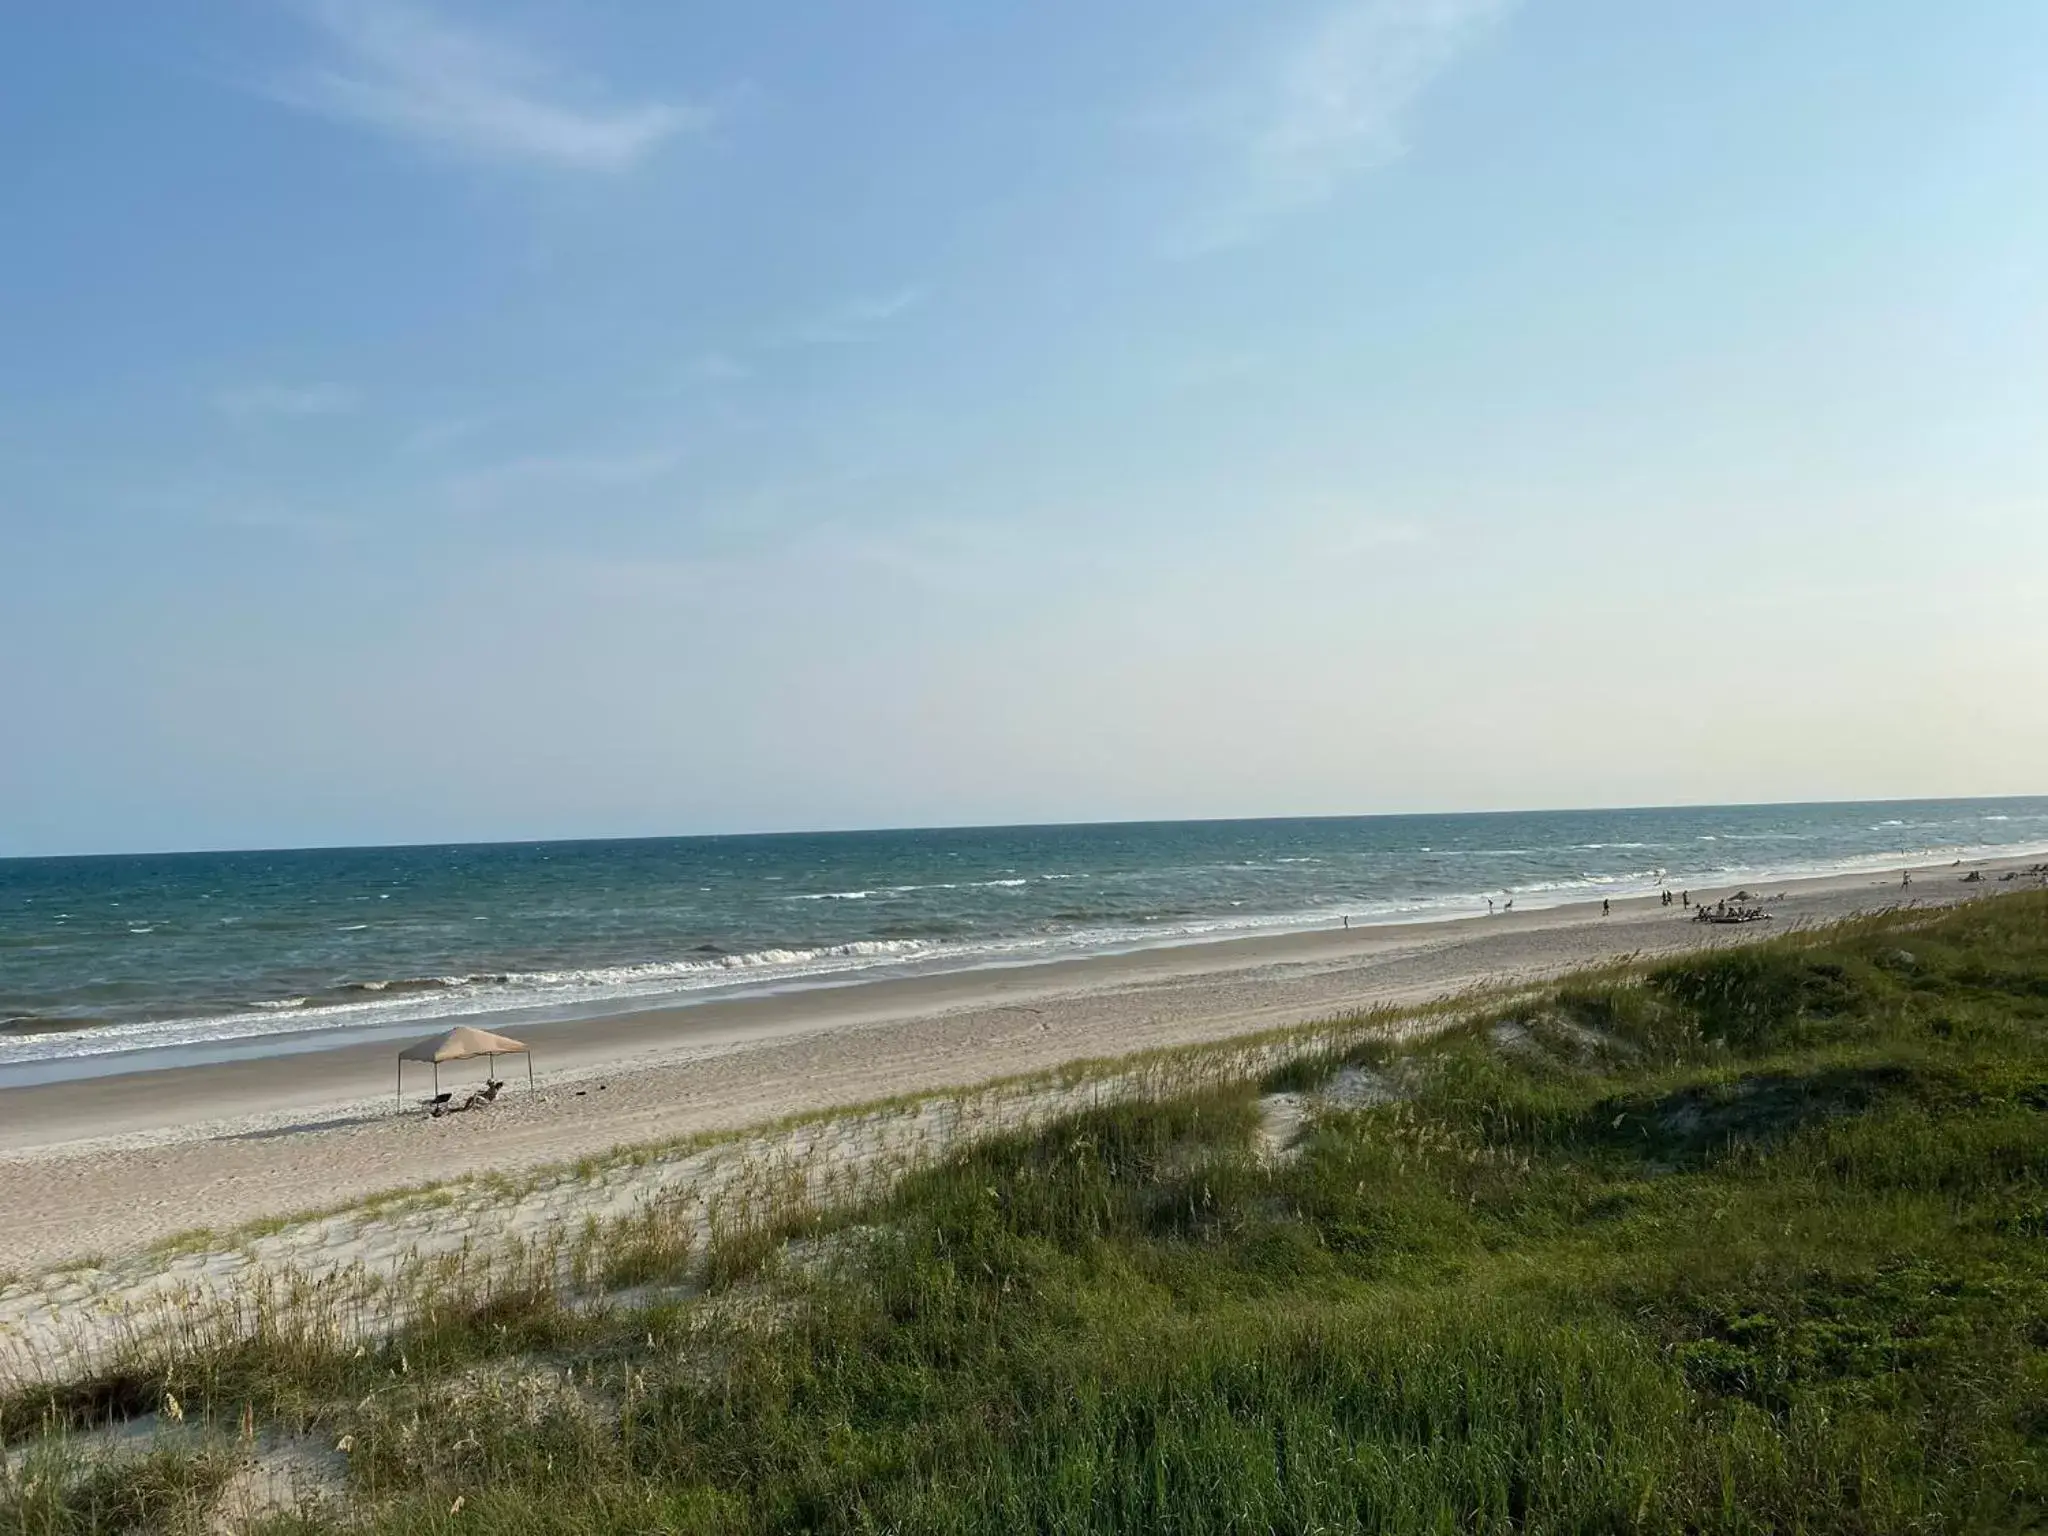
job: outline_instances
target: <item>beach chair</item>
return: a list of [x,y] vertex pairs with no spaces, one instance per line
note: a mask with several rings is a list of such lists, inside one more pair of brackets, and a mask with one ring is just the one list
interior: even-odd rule
[[449,1112],[462,1112],[485,1106],[494,1102],[500,1090],[505,1086],[502,1081],[492,1080],[482,1089],[473,1090],[460,1105]]

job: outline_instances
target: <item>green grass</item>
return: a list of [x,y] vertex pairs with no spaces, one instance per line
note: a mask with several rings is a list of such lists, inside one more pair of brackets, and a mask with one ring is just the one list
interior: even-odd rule
[[[109,1463],[65,1449],[80,1430],[178,1399],[195,1421],[348,1439],[348,1489],[330,1516],[279,1516],[272,1530],[568,1532],[747,1531],[1991,1531],[2048,1525],[2048,895],[2018,894],[1568,980],[1404,1049],[1330,1032],[1264,1074],[1097,1109],[961,1151],[866,1202],[824,1212],[769,1183],[698,1251],[659,1212],[607,1236],[588,1270],[636,1299],[602,1308],[566,1305],[543,1265],[504,1268],[484,1290],[454,1286],[397,1338],[359,1349],[283,1328],[197,1355],[0,1403],[0,1435],[42,1443],[0,1486],[0,1531],[196,1530],[222,1474],[205,1455]],[[1372,1070],[1406,1097],[1374,1108],[1317,1112],[1290,1158],[1260,1155],[1260,1094],[1312,1090],[1346,1065]]]
[[159,1449],[117,1462],[87,1457],[58,1442],[35,1447],[0,1480],[0,1529],[53,1536],[75,1532],[200,1530],[234,1469],[229,1459],[215,1452],[188,1454]]

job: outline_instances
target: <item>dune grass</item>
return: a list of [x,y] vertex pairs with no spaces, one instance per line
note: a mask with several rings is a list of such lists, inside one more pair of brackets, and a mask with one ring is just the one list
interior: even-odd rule
[[[1417,1044],[1326,1044],[1264,1074],[1101,1107],[969,1147],[871,1197],[821,1209],[771,1177],[698,1245],[658,1217],[607,1235],[584,1263],[601,1300],[566,1297],[549,1265],[499,1267],[486,1287],[450,1283],[397,1337],[358,1344],[314,1328],[256,1328],[249,1338],[0,1402],[0,1435],[18,1449],[0,1480],[0,1531],[205,1530],[226,1472],[255,1436],[305,1435],[342,1450],[331,1496],[261,1522],[273,1532],[1040,1531],[1967,1531],[2039,1528],[2048,1509],[2048,895],[2018,893],[1933,915],[1905,913],[1558,984]],[[145,1458],[92,1455],[90,1429],[173,1403],[179,1428]],[[1260,1126],[1278,1093],[1309,1095],[1300,1138],[1277,1156]],[[1315,1097],[1337,1075],[1373,1092]]]

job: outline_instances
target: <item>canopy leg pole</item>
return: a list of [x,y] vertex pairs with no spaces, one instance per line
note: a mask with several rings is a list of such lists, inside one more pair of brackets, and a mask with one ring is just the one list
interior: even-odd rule
[[402,1108],[402,1085],[403,1057],[398,1060],[396,1093],[398,1107]]
[[434,1091],[437,1097],[440,1092],[438,1085],[438,1060],[433,1065],[433,1081]]
[[533,1069],[530,1051],[528,1055],[529,1089],[531,1091],[533,1087]]

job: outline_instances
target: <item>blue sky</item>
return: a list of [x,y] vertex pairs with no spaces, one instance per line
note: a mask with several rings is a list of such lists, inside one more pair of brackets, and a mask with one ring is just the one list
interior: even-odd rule
[[24,9],[0,59],[0,853],[971,822],[2042,791],[2048,780],[2048,9],[2034,3],[1674,6],[1533,0],[687,6],[214,0],[175,7]]

